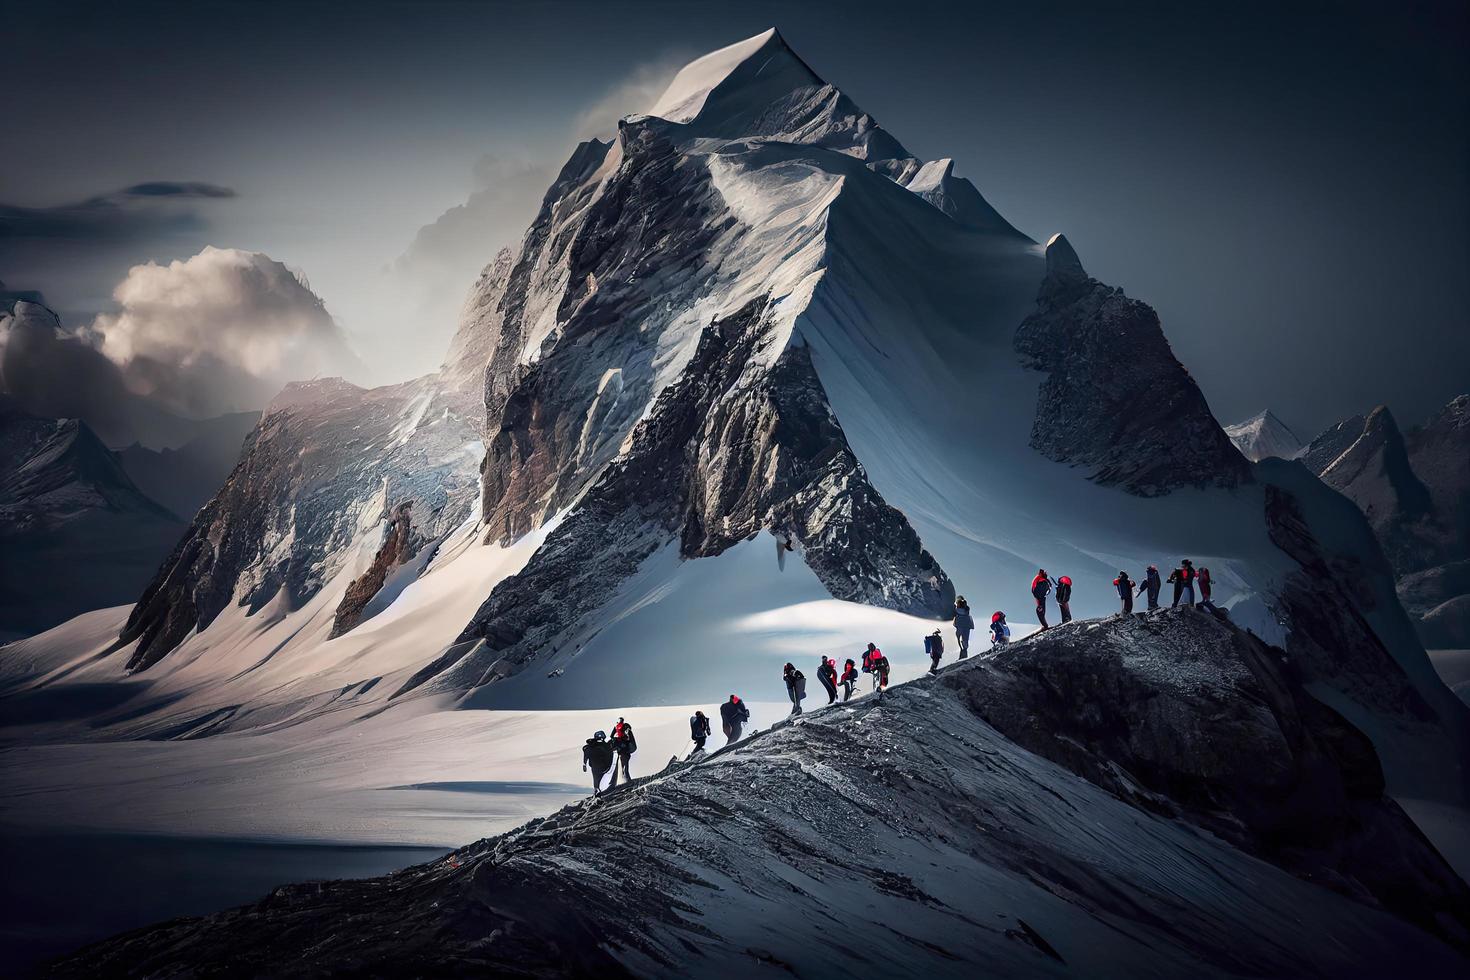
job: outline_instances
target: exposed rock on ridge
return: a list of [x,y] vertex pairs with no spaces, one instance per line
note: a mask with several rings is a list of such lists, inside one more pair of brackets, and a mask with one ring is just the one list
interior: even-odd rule
[[[285,887],[256,906],[154,926],[84,950],[56,966],[55,975],[175,975],[223,970],[257,974],[513,972],[526,975],[677,976],[748,969],[753,960],[804,976],[821,974],[971,976],[978,962],[1000,976],[1032,975],[1065,968],[1088,975],[1371,975],[1407,969],[1448,976],[1463,967],[1468,891],[1383,793],[1373,755],[1360,733],[1311,699],[1261,643],[1201,614],[1182,612],[1150,620],[1079,622],[889,692],[787,722],[694,766],[683,766],[387,878]],[[833,944],[831,923],[883,923],[869,942]]]
[[447,411],[433,377],[367,391],[336,378],[291,385],[270,405],[242,451],[242,457],[222,489],[197,514],[189,530],[138,601],[119,640],[139,643],[129,658],[129,669],[144,669],[159,661],[195,630],[203,630],[231,603],[257,610],[279,593],[293,609],[307,601],[348,565],[354,544],[407,503],[414,518],[412,540],[429,541],[448,533],[471,513],[476,501],[477,432],[471,423]]
[[1040,388],[1031,445],[1049,458],[1090,468],[1093,480],[1144,496],[1158,496],[1183,486],[1233,486],[1250,481],[1249,466],[1218,425],[1196,383],[1174,357],[1153,309],[1087,276],[1072,246],[1059,234],[1047,245],[1047,273],[1037,298],[1037,309],[1018,329],[1014,346],[1029,365],[1049,373]]

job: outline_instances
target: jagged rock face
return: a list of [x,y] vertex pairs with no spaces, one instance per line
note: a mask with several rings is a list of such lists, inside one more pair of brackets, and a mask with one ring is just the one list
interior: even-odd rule
[[360,622],[365,607],[381,589],[389,574],[409,561],[418,551],[424,542],[412,521],[412,501],[398,505],[394,510],[382,543],[368,569],[350,583],[335,612],[330,637],[335,637],[348,632]]
[[[491,373],[504,383],[491,382],[486,416],[491,433],[484,469],[487,527],[507,540],[520,536],[569,504],[619,449],[622,439],[654,393],[652,366],[668,316],[643,314],[659,305],[657,293],[681,294],[699,291],[700,285],[683,280],[712,275],[702,255],[717,232],[707,171],[689,164],[653,127],[624,126],[621,134],[624,161],[603,192],[580,212],[565,260],[569,283],[558,299],[555,328],[541,341],[538,360],[527,366],[519,360],[527,334],[525,302],[508,310]],[[519,296],[523,281],[515,276],[510,289]],[[536,238],[528,239],[526,255],[536,254]],[[615,282],[623,288],[599,288],[598,284]],[[523,257],[518,273],[529,264]]]
[[1015,336],[1015,347],[1029,365],[1049,373],[1040,388],[1031,445],[1051,459],[1087,467],[1097,483],[1119,486],[1141,496],[1157,496],[1183,486],[1235,486],[1250,480],[1248,465],[1218,425],[1196,383],[1174,357],[1152,308],[1087,276],[1069,243],[1057,235],[1047,247],[1047,274],[1037,298],[1037,310],[1022,323]]
[[1366,420],[1366,416],[1356,415],[1339,422],[1313,439],[1299,458],[1310,471],[1319,475],[1353,445],[1363,433]]
[[676,976],[736,973],[764,963],[800,976],[973,975],[977,964],[1002,977],[1069,969],[1082,975],[1376,975],[1406,967],[1446,976],[1461,966],[1470,917],[1467,890],[1391,801],[1385,800],[1373,753],[1363,736],[1309,697],[1261,643],[1201,614],[1183,612],[1150,620],[1078,623],[890,691],[888,695],[806,715],[692,765],[673,764],[662,774],[387,878],[285,887],[252,907],[158,925],[91,947],[56,965],[54,975],[319,974],[325,973]]
[[85,423],[75,419],[38,418],[22,410],[15,400],[0,394],[0,637],[8,638],[45,629],[81,612],[128,601],[183,530],[182,521],[137,488],[120,464]]
[[1457,566],[1470,560],[1470,395],[1454,399],[1427,423],[1403,436],[1388,408],[1380,406],[1367,416],[1344,420],[1314,440],[1302,461],[1326,483],[1354,502],[1365,514],[1399,578],[1400,597],[1415,620],[1424,644],[1435,647],[1455,647],[1470,641],[1470,588]]
[[355,543],[405,504],[411,505],[413,540],[436,540],[464,520],[475,504],[477,435],[473,424],[451,413],[432,378],[366,391],[337,378],[288,386],[267,409],[225,485],[199,513],[173,553],[138,600],[120,641],[139,641],[128,662],[131,669],[146,669],[176,647],[191,631],[204,629],[231,603],[256,610],[280,593],[293,608],[311,598],[348,562]]
[[770,527],[803,547],[808,564],[834,596],[925,615],[952,608],[954,589],[901,514],[886,504],[868,482],[828,405],[805,348],[787,348],[768,372],[753,357],[768,340],[764,303],[753,302],[745,311],[706,330],[684,374],[660,395],[649,417],[634,430],[630,448],[615,461],[521,572],[497,586],[459,640],[477,643],[467,656],[455,649],[411,681],[408,690],[454,663],[440,682],[459,689],[509,675],[553,647],[553,640],[589,610],[598,607],[653,551],[676,540],[684,557],[710,557]]
[[1395,567],[1408,571],[1417,562],[1413,554],[1423,548],[1422,529],[1415,526],[1430,516],[1431,502],[1429,492],[1412,470],[1403,438],[1394,419],[1386,407],[1380,406],[1368,415],[1359,436],[1318,474],[1323,481],[1355,502],[1368,518]]
[[985,674],[951,673],[944,681],[960,691],[980,715],[1011,739],[1142,808],[1190,821],[1303,877],[1352,896],[1372,900],[1463,947],[1470,942],[1470,893],[1398,806],[1386,797],[1381,766],[1368,738],[1306,692],[1281,652],[1203,612],[1176,610],[1149,617],[1060,627],[1031,643],[1011,645],[990,657]]
[[[838,91],[822,82],[772,34],[722,52],[707,84],[705,58],[674,80],[668,106],[621,122],[616,144],[582,143],[553,184],[513,263],[489,328],[497,340],[486,371],[487,452],[483,468],[486,536],[506,544],[562,514],[564,521],[522,572],[499,585],[461,639],[484,642],[469,659],[449,650],[408,687],[454,663],[456,683],[476,683],[520,668],[533,653],[550,651],[573,621],[592,614],[652,552],[674,543],[685,558],[711,557],[765,529],[788,536],[832,594],[909,611],[939,613],[952,593],[946,577],[903,517],[874,490],[845,439],[805,350],[793,336],[789,281],[821,276],[823,213],[847,173],[869,162],[916,194],[982,221],[990,206],[946,165],[927,169]],[[806,205],[815,215],[775,243],[734,182],[747,179],[784,194],[815,187]],[[794,153],[842,161],[830,171]]]

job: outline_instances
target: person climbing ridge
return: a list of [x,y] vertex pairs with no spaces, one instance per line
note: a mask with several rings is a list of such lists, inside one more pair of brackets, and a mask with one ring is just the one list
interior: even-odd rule
[[[1138,594],[1142,594],[1147,590],[1147,609],[1151,611],[1159,609],[1158,600],[1162,588],[1162,584],[1157,566],[1150,563],[1145,574],[1145,580],[1138,588]],[[1129,605],[1131,611],[1131,601]]]
[[1122,604],[1120,615],[1125,616],[1131,615],[1133,611],[1134,584],[1126,571],[1120,570],[1117,577],[1112,581]]
[[879,697],[885,692],[889,682],[889,675],[890,667],[888,659],[880,651],[875,649],[875,656],[873,662],[873,672],[875,689]]
[[[873,672],[873,666],[877,659],[882,656],[881,652],[871,641],[862,655],[862,672],[872,674]],[[873,682],[873,689],[877,690],[877,679],[874,675]]]
[[829,697],[828,704],[834,703],[837,699],[836,687],[837,681],[837,673],[835,661],[823,655],[821,664],[818,670],[818,678]]
[[1010,641],[1011,633],[1005,615],[1002,611],[995,611],[992,617],[990,627],[993,647],[1006,644]]
[[624,782],[631,782],[630,765],[630,757],[637,749],[636,739],[633,734],[632,727],[621,716],[613,729],[611,744],[616,753],[616,758],[609,786],[610,790],[618,785],[620,771]]
[[1175,567],[1166,580],[1173,588],[1173,594],[1171,608],[1176,608],[1181,598],[1183,590],[1183,571],[1182,567]]
[[937,673],[939,663],[943,653],[943,644],[941,631],[937,629],[932,633],[924,638],[925,650],[931,660],[930,674]]
[[958,647],[958,659],[967,659],[970,635],[974,629],[974,622],[968,603],[962,595],[956,598],[954,624]]
[[737,695],[731,694],[726,702],[721,705],[720,709],[723,731],[727,738],[726,745],[732,744],[740,738],[743,724],[749,721],[750,716],[747,707]]
[[1030,588],[1032,596],[1036,599],[1036,614],[1042,631],[1049,628],[1046,619],[1046,600],[1051,591],[1051,582],[1044,568],[1039,570],[1037,574],[1033,579]]
[[1214,614],[1219,610],[1212,601],[1212,585],[1209,567],[1200,567],[1197,576],[1201,599],[1199,604],[1200,608],[1204,609]]
[[691,736],[694,746],[687,759],[692,759],[698,754],[703,753],[706,741],[711,733],[710,719],[700,710],[696,710],[694,714],[690,719]]
[[1072,618],[1070,611],[1070,601],[1072,593],[1072,581],[1069,576],[1063,575],[1057,581],[1055,596],[1062,623],[1070,622]]
[[1185,603],[1189,607],[1195,607],[1195,589],[1194,584],[1196,576],[1196,572],[1190,559],[1184,559],[1181,564],[1181,589]]
[[788,662],[783,668],[783,680],[792,705],[791,716],[802,714],[801,700],[805,698],[805,681],[804,674]]
[[844,669],[839,679],[844,691],[843,702],[849,701],[860,677],[854,659],[848,658],[845,663]]
[[607,741],[606,732],[598,731],[584,743],[583,754],[583,770],[585,774],[591,766],[594,796],[601,794],[601,781],[613,764],[614,749]]

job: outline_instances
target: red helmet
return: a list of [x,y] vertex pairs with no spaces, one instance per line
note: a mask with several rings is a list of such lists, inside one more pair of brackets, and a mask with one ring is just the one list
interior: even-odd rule
[[996,611],[993,615],[991,621],[993,623],[997,622],[1004,618],[1004,614],[1000,611]]

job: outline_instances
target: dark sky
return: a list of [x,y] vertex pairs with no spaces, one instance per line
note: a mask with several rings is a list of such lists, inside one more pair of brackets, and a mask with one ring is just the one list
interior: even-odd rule
[[[1304,436],[1381,401],[1411,423],[1470,386],[1470,178],[1467,4],[1455,3],[893,3],[121,3],[7,2],[3,14],[7,64],[0,100],[8,144],[0,157],[0,276],[13,288],[41,288],[53,305],[79,316],[107,307],[110,288],[133,263],[189,257],[204,244],[259,249],[303,272],[385,378],[401,363],[435,362],[449,328],[440,312],[417,320],[374,299],[362,283],[403,254],[419,229],[509,168],[555,167],[578,136],[613,125],[616,110],[690,57],[776,25],[802,57],[923,157],[950,156],[1007,218],[1038,241],[1064,230],[1093,274],[1157,306],[1176,349],[1226,423],[1270,405]],[[516,212],[495,235],[515,238]]]

